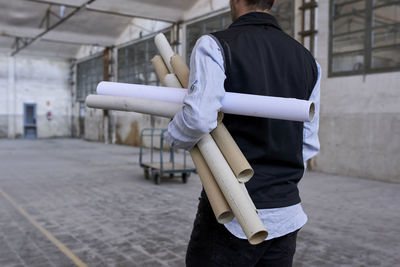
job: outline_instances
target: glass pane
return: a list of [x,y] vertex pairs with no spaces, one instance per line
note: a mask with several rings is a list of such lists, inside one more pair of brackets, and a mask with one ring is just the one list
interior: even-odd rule
[[219,17],[219,18],[207,21],[205,24],[205,33],[208,33],[218,31],[221,29],[222,29],[222,18]]
[[288,35],[293,36],[294,20],[294,12],[293,1],[291,0],[280,0],[275,2],[275,4],[271,10],[271,12],[275,17],[282,28],[282,30],[288,34]]
[[135,45],[134,60],[135,64],[139,64],[145,62],[146,58],[146,43],[144,42],[140,42]]
[[201,21],[188,25],[186,29],[186,55],[187,63],[189,63],[192,50],[198,38],[205,34],[213,32],[222,30],[226,28],[231,24],[231,20],[230,13],[226,13],[203,21]]
[[378,26],[387,25],[389,24],[400,23],[400,0],[398,4],[393,4],[389,6],[384,6],[379,8],[375,8],[373,11],[373,24],[375,27]]
[[333,53],[346,52],[365,49],[364,48],[364,32],[358,32],[360,33],[356,33],[338,36],[337,37],[333,37]]
[[385,46],[389,45],[400,44],[400,24],[396,24],[398,25],[389,25],[386,27],[378,28],[373,30],[373,47]]
[[77,64],[77,100],[81,101],[85,100],[85,99],[88,94],[92,94],[96,92],[97,84],[103,80],[104,64],[104,56],[99,56]]
[[359,13],[356,15],[354,15],[342,17],[339,18],[334,20],[333,25],[333,33],[335,34],[348,33],[356,31],[363,30],[365,27],[365,14],[363,13]]
[[400,67],[400,46],[396,46],[396,47],[381,49],[376,49],[372,51],[372,68],[376,69],[379,68],[387,68]]
[[350,14],[361,11],[365,10],[365,0],[354,1],[344,0],[335,0],[334,2],[333,9],[333,13],[334,17],[337,17]]
[[34,107],[32,106],[26,106],[26,123],[29,124],[34,124]]
[[229,27],[232,23],[232,18],[230,12],[227,13],[226,12],[223,16],[222,14],[222,28],[224,29]]
[[395,2],[397,0],[374,0],[374,6],[378,6],[385,5]]
[[195,25],[191,25],[187,27],[187,39],[186,46],[187,46],[186,50],[187,52],[186,56],[188,63],[193,48],[197,40],[202,34],[201,24],[197,24]]
[[337,55],[333,56],[332,61],[332,70],[334,73],[339,72],[360,71],[364,69],[364,57],[362,53],[363,52],[353,52],[355,53],[351,53],[342,55]]
[[[122,48],[118,49],[118,81],[127,83],[148,84],[159,84],[158,78],[154,72],[154,69],[151,63],[151,59],[156,55],[159,54],[157,49],[154,43],[154,38],[151,38],[144,40]],[[171,36],[171,31],[164,32],[164,33],[168,41],[170,42]]]

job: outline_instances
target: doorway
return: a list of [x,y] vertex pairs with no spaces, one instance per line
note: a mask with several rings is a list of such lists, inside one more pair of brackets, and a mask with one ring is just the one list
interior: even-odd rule
[[36,115],[36,104],[26,103],[24,103],[24,138],[29,139],[36,139],[37,137]]

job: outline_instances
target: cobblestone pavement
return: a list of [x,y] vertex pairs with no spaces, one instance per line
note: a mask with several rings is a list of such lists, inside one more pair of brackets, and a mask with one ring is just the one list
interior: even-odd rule
[[[31,140],[0,140],[0,189],[4,191],[0,196],[0,267],[33,266],[74,266],[73,262],[25,217],[6,198],[5,193],[34,220],[62,243],[77,257],[89,266],[184,266],[184,256],[194,217],[201,185],[196,174],[190,177],[187,184],[182,184],[180,179],[164,179],[159,186],[143,178],[143,172],[138,163],[139,149],[125,146],[107,145],[71,139]],[[294,266],[396,266],[400,261],[400,185],[347,177],[343,177],[316,173],[308,173],[301,184],[301,190],[305,210],[309,216],[309,222],[299,233],[297,253]]]

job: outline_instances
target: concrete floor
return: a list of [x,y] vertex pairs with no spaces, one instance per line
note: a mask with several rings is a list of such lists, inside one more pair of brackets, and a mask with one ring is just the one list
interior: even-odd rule
[[[74,266],[72,258],[78,259],[90,266],[184,266],[184,256],[194,217],[201,185],[196,175],[191,176],[187,184],[182,184],[179,179],[165,180],[158,186],[143,178],[143,171],[138,165],[139,149],[131,147],[101,144],[69,139],[33,140],[0,140],[0,267],[30,266]],[[400,266],[400,185],[348,177],[343,177],[309,172],[300,184],[304,208],[309,216],[309,223],[299,232],[298,245],[294,266]],[[53,236],[60,242],[58,247],[50,241]]]

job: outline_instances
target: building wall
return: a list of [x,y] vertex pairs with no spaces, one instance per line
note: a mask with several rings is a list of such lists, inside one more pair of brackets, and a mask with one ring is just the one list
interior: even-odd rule
[[[79,120],[79,114],[80,112],[79,103],[75,103],[73,111],[74,117],[73,125],[77,130],[78,135],[82,136],[85,140],[108,142],[127,145],[140,146],[140,132],[145,128],[167,128],[170,119],[131,112],[125,112],[109,111],[109,116],[104,118],[103,111],[85,107],[83,111],[84,119],[84,129],[80,129]],[[118,47],[140,39],[141,36],[147,36],[169,27],[167,23],[135,18],[127,27],[116,41],[116,47],[111,55],[110,80],[117,81],[117,53]],[[93,54],[101,52],[98,48],[82,47],[79,51],[77,55],[78,60],[84,58],[89,57]],[[73,92],[76,96],[76,85]],[[72,100],[75,101],[75,95]]]
[[[124,112],[111,111],[108,119],[112,122],[105,121],[102,111],[89,108],[85,108],[84,113],[84,133],[83,137],[88,140],[109,142],[110,141],[114,143],[137,146],[140,145],[140,132],[146,128],[168,128],[169,119],[141,114],[132,112],[128,113]],[[117,48],[114,50],[112,63],[111,78],[112,82],[117,80],[117,56],[116,49],[120,46],[139,39],[153,34],[169,27],[168,23],[135,18],[127,27],[116,41]],[[229,4],[229,0],[220,0],[206,1],[200,0],[194,7],[183,14],[183,18],[186,20],[194,18],[200,15],[206,15],[211,12],[219,10],[222,8],[228,8]],[[100,51],[95,47],[82,47],[77,55],[77,59],[87,57]],[[75,104],[74,113],[74,118],[79,118],[79,108]],[[75,128],[80,132],[79,125],[79,120],[75,119],[73,123]],[[182,55],[182,44],[174,48]],[[181,30],[180,40],[185,40]],[[105,128],[111,128],[111,131]]]
[[329,1],[318,1],[319,5],[317,18],[318,38],[316,57],[323,70],[321,86],[321,108],[320,131],[319,135],[321,144],[321,150],[318,156],[313,160],[311,165],[313,169],[336,174],[366,177],[380,180],[400,182],[400,94],[399,88],[400,80],[400,72],[349,76],[328,78],[329,6]]
[[[336,174],[366,177],[380,180],[400,182],[400,141],[400,110],[398,85],[400,81],[400,73],[396,72],[329,78],[328,72],[329,10],[329,1],[319,0],[316,19],[317,30],[315,55],[322,68],[320,133],[321,150],[318,156],[311,161],[310,165],[312,169]],[[116,143],[136,145],[141,129],[149,127],[158,127],[163,128],[167,126],[169,120],[159,120],[146,115],[134,113],[113,112],[114,134],[111,139]],[[183,17],[185,21],[194,21],[200,16],[207,16],[227,9],[230,1],[224,0],[200,0],[193,8],[184,13]],[[137,39],[141,36],[160,30],[166,26],[165,24],[139,20],[134,20],[121,35],[117,42],[119,44]],[[91,120],[86,125],[85,138],[92,140],[101,140],[101,134],[104,123],[101,113],[87,110],[85,120]],[[301,4],[302,0],[296,0],[295,7],[295,34],[300,31],[302,13],[298,8]],[[176,49],[182,53],[185,49],[185,22],[182,26],[181,36],[182,44]],[[82,49],[79,56],[87,56],[88,49]],[[113,80],[116,76],[116,65],[113,64]],[[299,40],[297,33],[295,38]]]
[[[71,113],[71,91],[68,82],[70,63],[64,60],[38,58],[34,57],[8,57],[4,56],[0,58],[0,137],[18,138],[23,136],[24,103],[36,103],[37,127],[37,137],[40,138],[70,136],[71,131],[70,127]],[[51,112],[51,120],[47,120],[47,112]]]

